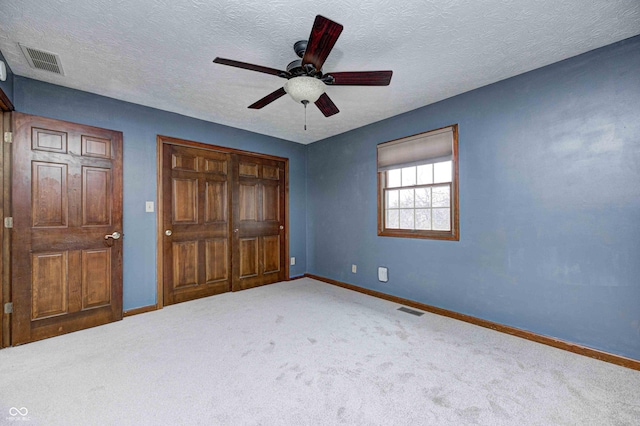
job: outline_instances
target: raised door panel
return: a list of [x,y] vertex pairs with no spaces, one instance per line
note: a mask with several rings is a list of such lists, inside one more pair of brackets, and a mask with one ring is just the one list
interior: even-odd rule
[[176,242],[172,243],[173,261],[173,285],[174,289],[177,289],[185,287],[196,286],[198,283],[198,241],[186,241],[184,242]]
[[227,181],[207,181],[205,185],[205,223],[226,222],[227,218]]
[[228,161],[224,160],[212,159],[208,158],[204,158],[204,172],[223,175],[227,175],[227,169]]
[[82,310],[105,306],[110,304],[112,287],[111,286],[111,248],[107,248],[83,250],[81,258],[82,278]]
[[33,161],[32,166],[32,209],[33,227],[64,227],[68,226],[68,166],[63,164]]
[[229,279],[228,272],[228,254],[227,239],[225,238],[209,239],[205,241],[205,265],[205,280],[207,284],[221,281],[225,281]]
[[280,170],[278,166],[263,165],[263,172],[262,177],[265,179],[275,180],[279,180],[280,176]]
[[111,224],[111,197],[112,175],[111,169],[106,168],[88,167],[82,167],[82,208],[83,212],[82,217],[84,226],[107,226]]
[[258,261],[258,238],[241,238],[239,241],[239,270],[240,278],[245,278],[257,276],[259,274]]
[[198,157],[194,155],[190,155],[177,153],[172,153],[172,169],[176,170],[180,170],[198,172]]
[[173,178],[172,193],[172,220],[174,224],[194,224],[198,223],[198,179]]
[[262,237],[263,248],[262,252],[264,269],[264,274],[278,273],[281,269],[280,246],[280,235],[274,235],[272,236],[268,236]]
[[245,177],[258,177],[258,169],[259,165],[254,163],[252,163],[240,162],[239,167],[239,175]]
[[253,183],[240,183],[238,192],[239,204],[239,221],[258,221],[257,211],[258,213],[258,185]]
[[108,159],[112,159],[112,141],[109,139],[95,137],[84,135],[81,138],[81,152],[82,156],[88,157],[92,157]]
[[262,221],[279,221],[280,217],[280,189],[279,185],[262,185]]
[[31,320],[38,320],[64,314],[68,312],[68,251],[53,253],[44,253],[32,254],[31,259],[32,272],[31,285],[31,293],[32,297],[31,304]]
[[68,153],[68,133],[53,130],[37,128],[33,127],[31,133],[32,149],[35,151],[42,151],[60,153]]

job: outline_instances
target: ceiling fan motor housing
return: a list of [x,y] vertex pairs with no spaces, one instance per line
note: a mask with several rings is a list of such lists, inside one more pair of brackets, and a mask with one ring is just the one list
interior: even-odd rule
[[294,44],[293,48],[298,57],[302,58],[303,57],[307,47],[308,41],[306,40],[301,40],[294,43]]
[[302,70],[302,59],[298,59],[291,62],[287,65],[286,70],[288,73],[295,74],[297,70]]
[[291,78],[301,76],[307,76],[322,79],[322,72],[318,70],[311,64],[303,64],[302,59],[298,59],[289,63],[286,68],[288,75],[286,78]]

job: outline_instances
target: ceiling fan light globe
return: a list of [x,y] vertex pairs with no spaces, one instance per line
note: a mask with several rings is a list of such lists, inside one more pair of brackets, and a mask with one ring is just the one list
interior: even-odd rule
[[288,93],[295,102],[300,103],[303,101],[307,101],[311,103],[316,102],[321,95],[325,92],[325,83],[316,78],[304,76],[290,78],[284,86],[284,90]]

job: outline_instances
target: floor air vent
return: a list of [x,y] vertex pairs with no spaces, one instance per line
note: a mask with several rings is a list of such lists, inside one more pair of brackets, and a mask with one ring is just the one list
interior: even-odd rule
[[64,74],[59,55],[52,53],[29,47],[19,44],[30,66],[33,68],[47,71],[62,75]]
[[421,316],[425,313],[420,311],[415,310],[405,307],[401,307],[397,309],[403,312],[411,314],[417,316]]

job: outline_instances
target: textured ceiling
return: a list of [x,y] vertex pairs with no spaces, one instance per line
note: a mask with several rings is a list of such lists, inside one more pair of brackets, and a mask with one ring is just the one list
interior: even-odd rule
[[[640,0],[494,0],[474,1],[452,0],[380,0],[369,2],[350,0],[247,0],[243,1],[207,0],[42,0],[36,1],[6,0],[0,1],[0,48],[15,74],[302,143],[310,143],[492,83],[597,48],[640,33]],[[257,111],[246,107],[284,84],[282,78],[211,63],[215,56],[281,69],[296,58],[291,45],[297,40],[307,39],[316,13],[341,23],[345,27],[322,71],[394,70],[390,87],[327,87],[327,92],[342,112],[327,119],[314,107],[308,109],[308,131],[303,128],[304,108],[286,96]],[[66,75],[62,76],[30,68],[17,43],[59,54]]]

